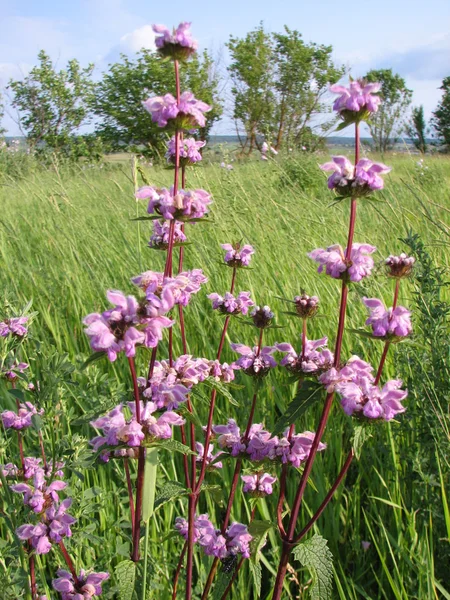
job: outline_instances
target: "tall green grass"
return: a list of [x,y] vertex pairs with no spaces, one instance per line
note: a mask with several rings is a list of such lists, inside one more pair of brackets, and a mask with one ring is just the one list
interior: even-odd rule
[[[3,299],[19,307],[31,298],[37,314],[32,333],[42,346],[30,342],[28,353],[34,374],[49,391],[44,401],[57,409],[59,428],[46,433],[46,443],[64,453],[74,472],[71,481],[79,523],[70,547],[80,565],[112,570],[129,552],[128,502],[121,465],[115,462],[93,468],[83,439],[93,436],[87,420],[127,397],[131,383],[123,360],[111,365],[99,363],[80,373],[78,368],[90,352],[81,324],[83,316],[106,307],[105,289],[114,288],[133,293],[130,277],[144,270],[162,270],[163,255],[146,247],[151,226],[131,221],[138,214],[145,214],[145,205],[134,201],[131,167],[126,161],[99,169],[54,169],[16,180],[5,178],[0,189],[0,282]],[[332,344],[336,329],[339,283],[317,273],[306,253],[316,247],[345,242],[349,207],[345,201],[331,207],[333,199],[317,166],[323,157],[304,155],[267,163],[234,161],[234,171],[227,171],[212,163],[189,172],[189,187],[203,187],[214,195],[210,224],[188,225],[189,245],[186,249],[186,268],[202,267],[210,280],[186,311],[189,351],[195,355],[213,357],[223,321],[211,311],[207,293],[227,290],[231,271],[219,264],[222,257],[220,243],[243,239],[257,249],[251,270],[239,273],[238,289],[250,290],[258,303],[271,304],[283,329],[269,330],[265,343],[287,341],[298,345],[300,331],[296,320],[282,313],[287,307],[277,296],[292,297],[302,290],[320,296],[322,318],[313,319],[308,337],[330,336]],[[415,398],[405,425],[398,422],[378,427],[317,526],[329,543],[335,559],[336,599],[425,599],[450,597],[439,557],[449,530],[448,494],[449,470],[440,453],[433,462],[436,478],[429,481],[418,475],[421,464],[415,464],[410,449],[424,398]],[[359,299],[364,295],[381,296],[390,303],[393,285],[383,276],[382,261],[388,254],[408,249],[401,240],[410,229],[420,236],[434,264],[448,270],[450,219],[450,160],[440,157],[425,160],[426,170],[419,168],[414,157],[401,155],[382,158],[394,167],[382,194],[359,202],[355,241],[377,245],[379,265],[372,278],[351,290],[348,327],[362,327],[366,315]],[[151,522],[148,598],[170,598],[170,580],[182,546],[180,539],[169,536],[175,516],[186,511],[184,498],[160,506]],[[347,419],[335,405],[325,436],[329,448],[316,462],[305,502],[306,515],[317,507],[340,468],[350,443],[351,429]],[[295,392],[280,369],[270,375],[259,396],[256,418],[271,428]],[[380,345],[344,335],[343,357],[356,353],[375,364],[380,356]],[[275,535],[271,533],[265,550],[262,598],[269,600],[278,547]],[[169,480],[183,480],[180,458],[164,452],[160,456],[158,486]],[[239,389],[233,390],[241,420],[249,410],[250,383],[238,374]],[[234,599],[252,599],[250,574],[245,566],[232,594]],[[5,582],[15,577],[14,560],[1,545],[0,573]],[[254,342],[251,329],[232,322],[227,341]],[[145,169],[145,177],[154,185],[170,184],[171,172],[160,168]],[[247,521],[251,512],[248,502],[241,494],[234,504],[233,519]],[[402,285],[400,303],[410,306],[420,291],[413,283]],[[206,493],[200,510],[219,514],[217,494]],[[220,397],[215,422],[231,417],[236,409]],[[274,500],[260,501],[257,518],[274,519]],[[196,556],[199,592],[209,564],[207,557]],[[315,430],[319,408],[304,416],[298,426]],[[5,462],[14,446],[2,441],[0,462]],[[401,367],[390,358],[386,375],[397,376]],[[207,404],[198,396],[197,409],[201,417],[206,416]],[[288,495],[292,498],[297,482],[293,472],[288,483]],[[301,585],[310,577],[292,563]],[[294,581],[286,598],[302,597]],[[51,567],[42,568],[42,580],[51,581]],[[232,466],[224,465],[225,482],[231,480]],[[408,351],[417,358],[423,350],[412,345]],[[114,576],[106,597],[115,598]],[[442,285],[441,301],[448,301],[448,290]],[[370,550],[362,551],[361,541],[371,541]],[[437,445],[432,439],[428,450],[436,455]],[[146,357],[142,352],[137,365],[143,369]],[[224,360],[233,360],[231,350],[225,349]],[[420,483],[411,490],[412,472]],[[410,373],[408,385],[414,385],[416,373]],[[221,482],[209,473],[209,484]]]

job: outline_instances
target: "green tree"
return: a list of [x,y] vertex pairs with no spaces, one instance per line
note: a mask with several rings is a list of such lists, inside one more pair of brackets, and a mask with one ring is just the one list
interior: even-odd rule
[[[102,80],[97,84],[94,103],[94,112],[99,120],[96,130],[97,135],[101,137],[110,149],[116,151],[140,151],[153,156],[163,152],[167,133],[152,122],[150,114],[143,108],[142,102],[151,96],[163,95],[169,92],[175,95],[175,81],[172,63],[164,60],[156,53],[147,49],[142,49],[133,60],[122,54],[120,61],[109,66],[109,70],[104,74]],[[195,56],[180,69],[181,89],[193,92],[195,96],[211,105],[212,109],[207,115],[207,123],[205,128],[199,131],[200,139],[206,139],[212,126],[222,113],[222,107],[219,100],[218,89],[219,80],[214,70],[214,63],[208,53],[204,52],[200,57]]]
[[69,156],[78,156],[79,139],[76,138],[81,126],[88,123],[90,114],[89,105],[92,100],[93,84],[91,77],[94,68],[92,64],[82,69],[77,59],[70,60],[65,70],[56,71],[49,56],[42,50],[38,56],[39,62],[22,81],[9,81],[8,88],[12,93],[11,105],[18,111],[18,123],[27,140],[30,148],[41,152],[54,151]]
[[4,107],[2,94],[0,92],[0,140],[4,135],[6,130],[2,127],[2,124],[1,124],[4,117]]
[[300,33],[285,26],[283,33],[268,34],[261,24],[242,39],[231,37],[227,45],[230,51],[232,60],[229,69],[233,85],[232,92],[234,99],[234,116],[238,130],[243,129],[247,135],[241,144],[244,151],[250,153],[258,143],[262,136],[272,140],[277,151],[284,143],[312,146],[318,138],[313,131],[314,116],[327,110],[321,101],[330,84],[337,81],[344,74],[344,69],[336,68],[331,59],[332,47],[304,42]]
[[406,133],[413,143],[417,150],[423,154],[426,153],[428,146],[426,138],[427,132],[428,130],[426,120],[424,114],[424,109],[422,105],[418,107],[413,107],[410,120],[406,123],[405,127]]
[[407,88],[405,80],[399,75],[392,72],[392,69],[382,69],[378,70],[372,70],[368,72],[364,79],[370,82],[379,82],[383,85],[379,94],[383,100],[377,113],[373,114],[369,123],[370,132],[372,136],[375,149],[383,153],[394,146],[405,127],[404,117],[412,99],[412,91]]
[[442,98],[436,110],[433,114],[433,125],[440,143],[445,147],[446,151],[450,151],[450,76],[443,79],[442,85],[440,88],[443,92]]
[[230,40],[227,45],[231,55],[231,63],[228,69],[231,77],[234,102],[233,116],[235,120],[237,133],[242,127],[245,132],[245,138],[240,139],[241,147],[243,152],[250,154],[257,144],[257,135],[267,133],[273,126],[275,111],[275,95],[273,86],[274,78],[273,43],[271,35],[264,31],[262,23],[254,30],[241,39],[230,36]]

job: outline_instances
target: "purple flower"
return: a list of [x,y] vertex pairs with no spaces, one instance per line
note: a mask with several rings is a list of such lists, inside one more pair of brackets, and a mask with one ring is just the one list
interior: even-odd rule
[[24,524],[15,531],[20,540],[29,540],[32,546],[36,551],[37,554],[45,554],[49,552],[53,543],[58,543],[65,537],[70,537],[72,534],[70,526],[77,521],[65,511],[71,506],[72,501],[69,497],[58,505],[53,504],[47,509],[43,516],[43,521],[35,525]]
[[254,301],[250,297],[250,292],[240,292],[236,297],[228,291],[223,297],[216,293],[213,293],[207,296],[212,302],[212,306],[213,310],[218,310],[224,314],[234,314],[232,315],[241,314],[246,315],[250,307],[254,305]]
[[333,156],[331,161],[320,166],[323,171],[333,171],[333,173],[328,179],[328,189],[334,189],[342,197],[352,196],[353,197],[360,197],[365,196],[384,187],[384,182],[380,175],[390,172],[391,168],[381,163],[376,163],[366,158],[360,159],[355,168],[346,156]]
[[29,368],[28,364],[23,362],[19,362],[15,359],[9,367],[2,367],[0,370],[0,375],[3,375],[8,381],[15,382],[19,378],[19,374],[23,374],[25,370]]
[[306,340],[305,347],[298,355],[289,343],[279,343],[275,344],[275,348],[279,351],[287,355],[279,362],[280,366],[285,366],[290,372],[295,373],[311,374],[316,375],[323,371],[328,369],[332,366],[334,358],[333,354],[326,346],[328,342],[327,336],[318,340]]
[[226,534],[227,542],[227,548],[231,555],[242,554],[243,558],[250,558],[250,547],[249,545],[253,538],[248,532],[248,529],[246,525],[238,523],[233,523],[227,530]]
[[[154,402],[149,401],[144,406],[141,401],[141,424],[142,430],[152,438],[164,439],[168,439],[172,438],[172,426],[179,426],[184,424],[185,420],[175,412],[168,410],[164,411],[161,415],[153,415],[158,409]],[[130,402],[129,407],[133,415],[135,415],[135,404]]]
[[4,411],[1,415],[4,427],[19,430],[30,427],[32,424],[32,419],[33,415],[43,415],[44,411],[43,409],[38,410],[31,402],[24,402],[19,405],[19,408],[17,413],[13,411]]
[[[179,148],[180,166],[186,166],[197,163],[202,160],[202,154],[198,151],[206,145],[206,141],[198,141],[191,137],[180,140]],[[168,144],[168,149],[165,156],[170,164],[175,164],[175,154],[176,150],[175,137],[172,137]]]
[[400,389],[403,381],[397,380],[388,381],[380,390],[379,386],[373,384],[367,379],[362,379],[358,382],[354,381],[349,381],[340,383],[336,386],[336,390],[341,397],[341,404],[346,414],[362,416],[368,419],[383,419],[388,421],[406,410],[401,403],[407,396],[407,391]]
[[349,261],[346,262],[345,253],[340,245],[329,246],[326,250],[320,248],[315,250],[308,254],[309,257],[319,263],[318,273],[321,273],[325,267],[326,273],[332,277],[338,279],[346,277],[352,282],[359,282],[365,277],[370,275],[374,265],[373,259],[368,255],[375,252],[376,248],[368,244],[353,243]]
[[266,305],[262,307],[258,306],[255,306],[250,314],[254,325],[257,327],[262,329],[267,327],[271,324],[274,314],[271,310],[269,306]]
[[152,97],[143,102],[143,106],[151,115],[152,121],[160,127],[164,127],[169,124],[176,128],[189,130],[198,127],[204,127],[206,123],[204,113],[210,111],[211,107],[205,103],[196,99],[191,92],[182,92],[179,104],[172,94],[168,93],[163,96]]
[[250,493],[256,497],[260,497],[272,494],[273,492],[273,484],[276,482],[277,478],[272,476],[268,473],[263,473],[261,476],[260,472],[252,475],[245,475],[241,476],[242,481],[244,482],[243,491],[247,493]]
[[376,93],[380,91],[381,87],[381,83],[370,83],[366,84],[362,81],[351,81],[349,88],[339,85],[331,85],[330,91],[340,95],[334,102],[333,109],[341,114],[344,118],[348,117],[348,113],[358,113],[364,119],[364,113],[374,113],[378,111],[378,107],[381,102],[381,98]]
[[268,374],[269,370],[277,365],[276,361],[271,355],[276,349],[272,347],[262,347],[259,353],[257,345],[251,349],[251,348],[242,344],[231,343],[230,346],[236,352],[241,355],[241,358],[231,364],[234,369],[242,369],[246,374],[257,377],[263,377]]
[[225,383],[229,383],[235,379],[233,366],[226,363],[221,363],[217,360],[209,361],[210,369],[209,375],[217,381],[221,381]]
[[376,298],[369,298],[363,297],[363,301],[370,311],[370,316],[366,321],[366,325],[371,325],[374,337],[406,337],[412,332],[411,318],[411,312],[404,307],[400,306],[393,308],[386,309],[383,302]]
[[144,186],[137,191],[135,195],[137,199],[149,199],[147,212],[150,214],[159,214],[165,219],[169,220],[176,219],[180,221],[186,221],[203,218],[208,211],[208,205],[212,203],[211,197],[205,190],[198,189],[187,191],[179,189],[176,195],[173,194],[173,186],[169,189],[163,188],[154,188],[150,186]]
[[191,23],[183,22],[176,28],[171,31],[164,25],[153,25],[153,31],[158,35],[155,39],[155,46],[163,57],[170,57],[174,60],[187,60],[197,49],[198,45],[197,41],[193,39],[190,30]]
[[95,596],[100,596],[102,592],[102,583],[109,578],[109,574],[105,572],[91,573],[87,575],[82,569],[75,582],[71,573],[62,569],[58,569],[56,573],[58,577],[52,581],[52,585],[53,589],[61,593],[62,600],[88,600]]
[[218,443],[221,448],[227,448],[231,450],[231,456],[237,456],[246,451],[246,444],[242,442],[241,438],[240,429],[234,419],[229,419],[226,425],[217,425],[212,428],[214,433],[219,436],[217,440]]
[[[161,250],[167,250],[169,243],[169,237],[170,221],[155,220],[153,224],[153,232],[148,244],[150,248]],[[179,245],[188,239],[182,230],[182,222],[175,221],[173,242],[175,246]]]
[[296,311],[299,316],[303,318],[312,318],[316,313],[319,307],[319,299],[316,295],[311,297],[304,293],[300,296],[295,296],[294,300]]
[[385,261],[386,269],[389,276],[396,278],[401,278],[410,275],[412,269],[415,262],[415,258],[408,256],[404,253],[397,256],[390,255]]
[[[214,444],[209,444],[207,453],[206,458],[206,464],[209,469],[219,469],[223,466],[221,461],[213,462],[223,454],[220,451],[214,454]],[[196,442],[196,449],[197,453],[196,462],[200,465],[202,464],[204,457],[204,445],[199,442]]]
[[23,498],[24,504],[29,506],[32,511],[39,514],[53,503],[59,501],[58,492],[66,488],[67,484],[60,480],[53,480],[48,486],[45,480],[44,469],[39,468],[34,470],[33,481],[33,485],[22,483],[11,485],[10,488],[13,492],[23,494]]
[[278,443],[278,437],[273,437],[269,431],[265,430],[262,424],[253,424],[249,431],[246,452],[249,456],[250,460],[255,461],[261,461],[268,457],[272,456]]
[[370,364],[357,357],[359,356],[353,355],[342,368],[338,369],[333,367],[321,375],[319,377],[319,382],[323,384],[329,393],[330,393],[336,390],[338,385],[345,382],[354,382],[358,384],[361,384],[366,381],[371,384],[374,380],[372,372],[373,368]]
[[27,328],[23,326],[28,322],[28,317],[17,317],[8,319],[0,323],[0,337],[6,337],[10,335],[18,337],[24,337],[28,332]]
[[250,264],[251,257],[255,252],[252,246],[247,244],[241,247],[240,243],[231,244],[227,243],[221,245],[222,249],[226,251],[225,255],[224,260],[229,266],[234,267],[246,267]]

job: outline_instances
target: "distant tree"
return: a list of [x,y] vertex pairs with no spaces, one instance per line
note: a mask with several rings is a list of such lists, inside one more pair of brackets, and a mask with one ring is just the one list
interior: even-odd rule
[[12,94],[11,105],[18,111],[18,123],[27,140],[29,147],[39,151],[49,150],[72,156],[74,147],[80,145],[77,136],[81,126],[87,123],[90,115],[89,106],[92,100],[93,84],[91,77],[94,65],[82,69],[77,59],[70,60],[65,70],[57,71],[46,53],[42,50],[38,56],[39,62],[22,81],[10,81],[8,88]]
[[412,98],[412,91],[407,88],[405,80],[399,75],[392,72],[392,69],[382,69],[380,70],[372,70],[368,72],[364,79],[370,82],[380,82],[382,86],[380,94],[383,100],[377,113],[374,114],[369,122],[370,132],[372,136],[375,149],[381,152],[384,152],[395,145],[405,126],[405,117],[407,109],[411,102]]
[[418,107],[413,107],[410,119],[405,126],[406,133],[413,143],[417,150],[423,154],[426,153],[428,146],[426,138],[427,132],[428,130],[426,120],[424,114],[424,109],[422,105]]
[[2,94],[0,92],[0,139],[3,137],[6,131],[2,126],[2,121],[4,117],[4,107]]
[[445,147],[446,151],[450,151],[450,77],[445,77],[440,88],[443,92],[442,98],[436,110],[433,114],[433,125],[440,143]]
[[[150,96],[162,95],[168,92],[175,94],[175,82],[172,63],[164,60],[156,53],[147,49],[142,49],[133,60],[122,54],[120,61],[109,66],[109,70],[104,74],[102,80],[97,84],[93,108],[99,120],[96,130],[97,135],[101,137],[110,149],[116,151],[138,151],[151,155],[156,155],[164,151],[167,134],[153,123],[149,114],[142,106],[142,102]],[[222,113],[222,108],[218,95],[218,77],[214,70],[213,60],[205,51],[200,57],[196,56],[189,60],[180,72],[182,91],[192,91],[197,98],[211,105],[212,109],[207,115],[207,126],[199,131],[199,138],[206,139],[212,126]]]
[[337,82],[343,75],[346,69],[336,67],[331,58],[332,46],[304,42],[300,33],[285,26],[283,34],[273,34],[274,46],[275,78],[274,85],[276,92],[276,150],[280,148],[284,140],[290,145],[299,146],[310,146],[313,139],[311,135],[311,119],[316,114],[326,112],[322,99],[330,84]]
[[232,59],[229,69],[233,85],[232,92],[234,99],[234,116],[238,129],[244,130],[246,135],[241,144],[244,151],[250,153],[263,137],[272,139],[277,151],[285,143],[298,146],[306,145],[310,147],[318,137],[313,134],[312,122],[314,115],[326,111],[321,99],[331,83],[335,82],[344,74],[344,69],[336,68],[331,59],[332,47],[304,42],[300,33],[285,26],[283,33],[268,34],[261,23],[256,29],[250,32],[243,38],[231,37],[227,45]]

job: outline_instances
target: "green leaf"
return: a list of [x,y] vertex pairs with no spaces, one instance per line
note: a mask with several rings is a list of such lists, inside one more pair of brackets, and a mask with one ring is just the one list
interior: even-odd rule
[[251,556],[257,558],[259,552],[263,546],[268,533],[271,529],[275,528],[274,524],[269,521],[261,520],[253,520],[250,524],[248,528],[249,532],[253,538],[250,544],[251,548]]
[[171,500],[179,497],[187,495],[188,491],[183,484],[176,481],[167,481],[158,492],[155,499],[154,504],[154,511],[162,505]]
[[262,572],[261,566],[259,562],[250,560],[249,563],[249,567],[253,578],[254,586],[255,597],[258,598],[261,596]]
[[302,564],[302,566],[308,569],[313,579],[313,583],[309,590],[311,600],[330,600],[332,592],[333,568],[333,557],[327,545],[327,540],[316,533],[313,537],[294,548],[293,553],[294,557]]
[[220,394],[226,398],[229,402],[235,406],[239,406],[239,404],[234,398],[230,392],[227,385],[222,382],[218,381],[211,377],[210,377],[203,382],[203,386],[204,386],[210,389],[214,389]]
[[23,391],[19,389],[10,389],[9,392],[9,394],[13,396],[15,399],[21,401],[19,402],[24,402],[25,400],[25,396]]
[[115,574],[117,582],[118,592],[118,600],[132,600],[135,585],[136,569],[136,563],[130,560],[120,562],[115,569]]
[[194,407],[192,407],[193,411],[191,413],[185,405],[180,405],[177,410],[178,414],[201,429],[203,425],[201,421],[196,412],[194,412]]
[[362,329],[350,329],[349,327],[348,331],[355,334],[365,338],[374,339],[381,339],[384,343],[384,338],[380,338],[374,337],[372,333]]
[[289,426],[293,423],[314,403],[321,399],[325,388],[319,383],[315,381],[304,381],[300,388],[285,412],[276,423],[274,428],[273,435],[279,435]]
[[356,459],[360,459],[362,451],[362,447],[367,440],[372,437],[371,428],[370,424],[364,423],[355,426],[353,431],[352,444],[355,454]]
[[223,506],[224,502],[223,493],[223,486],[216,484],[202,484],[201,491],[209,494],[214,502],[219,506]]
[[151,215],[149,216],[143,216],[130,219],[132,221],[151,221],[161,219],[163,218],[159,215]]
[[32,426],[36,431],[40,431],[43,427],[43,421],[42,417],[38,414],[34,414],[31,418]]
[[192,451],[189,447],[176,440],[170,439],[164,440],[158,440],[157,442],[153,442],[147,447],[152,448],[157,447],[163,449],[171,451],[179,452],[186,455],[189,454],[197,454]]
[[345,122],[340,123],[337,127],[335,131],[340,131],[348,127],[348,126],[352,124],[347,122],[343,121]]
[[158,460],[158,448],[149,448],[146,453],[144,475],[143,497],[142,510],[142,519],[145,523],[149,520],[153,513],[155,500],[156,483]]
[[233,577],[238,562],[236,555],[222,561],[222,568],[219,573],[214,589],[213,596],[212,600],[220,600],[225,592],[230,582]]
[[107,356],[108,355],[104,352],[96,352],[92,354],[88,357],[88,358],[80,367],[81,371],[87,368],[90,364],[99,360]]

